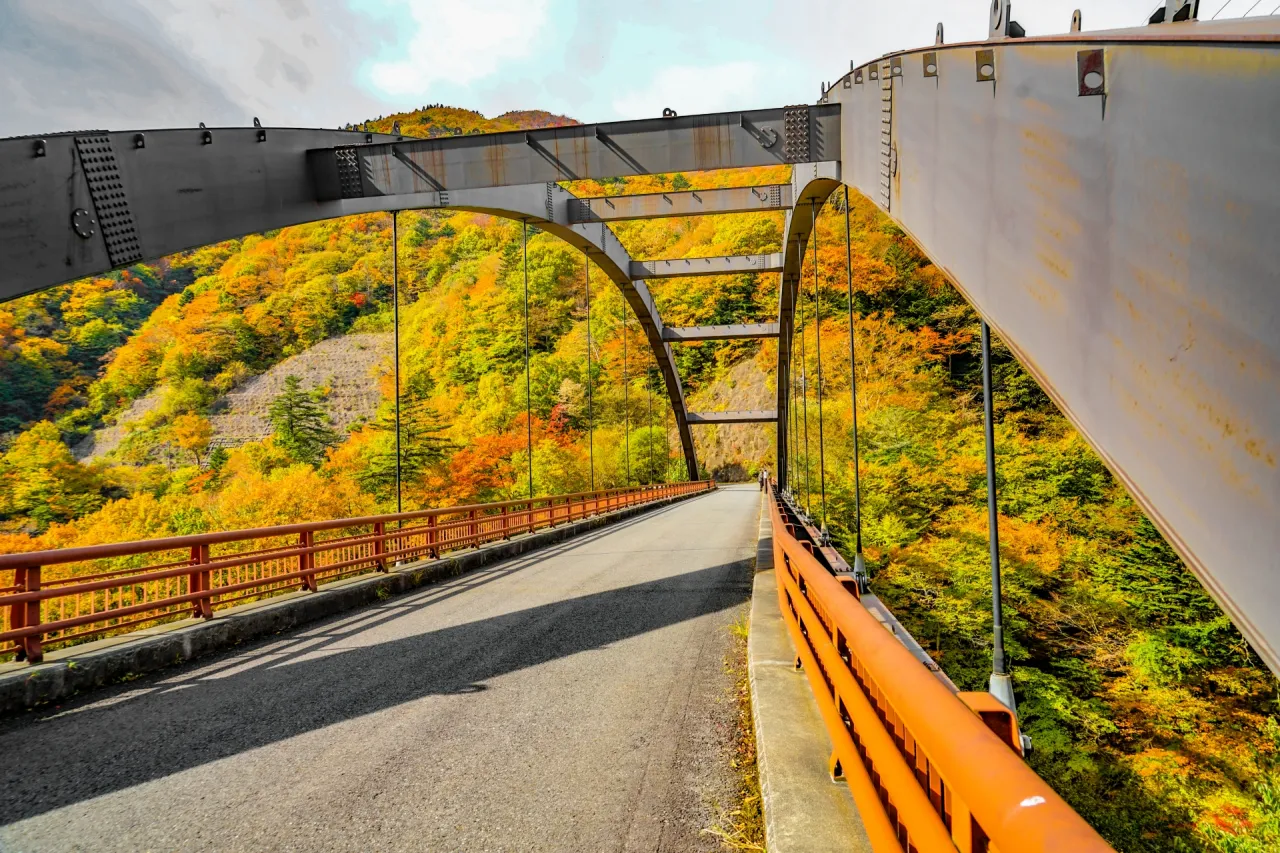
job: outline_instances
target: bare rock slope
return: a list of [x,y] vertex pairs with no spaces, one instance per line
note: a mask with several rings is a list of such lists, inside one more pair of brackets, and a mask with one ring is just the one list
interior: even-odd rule
[[[380,402],[379,377],[391,367],[392,337],[389,333],[361,333],[330,338],[276,365],[264,373],[246,380],[214,404],[210,420],[214,430],[212,446],[233,447],[268,437],[273,430],[269,417],[270,404],[283,391],[287,376],[297,375],[305,389],[320,388],[326,391],[325,405],[335,430],[342,433],[359,420],[373,417]],[[103,458],[121,445],[132,426],[160,406],[168,389],[162,385],[135,401],[119,415],[115,423],[98,430],[72,448],[77,458],[87,461]]]
[[330,338],[305,351],[278,364],[265,373],[245,381],[218,402],[210,419],[214,429],[213,446],[237,446],[269,436],[273,432],[268,413],[271,402],[283,392],[287,376],[298,376],[303,388],[319,387],[326,390],[326,406],[334,428],[340,433],[362,418],[372,418],[381,400],[378,378],[389,365],[392,354],[392,336],[385,333],[366,333]]
[[[736,424],[732,425],[701,425],[692,427],[699,461],[718,480],[729,482],[749,479],[761,465],[771,466],[774,453],[775,428],[769,424]],[[736,364],[715,381],[691,396],[688,401],[690,412],[771,410],[776,408],[776,392],[771,386],[771,379],[760,367],[755,358],[748,358]]]

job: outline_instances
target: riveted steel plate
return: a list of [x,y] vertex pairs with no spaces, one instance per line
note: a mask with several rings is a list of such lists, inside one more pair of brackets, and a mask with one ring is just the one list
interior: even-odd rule
[[124,185],[114,153],[110,137],[106,135],[76,136],[75,142],[81,166],[87,180],[99,227],[105,242],[112,267],[121,267],[143,260],[133,216],[130,210]]

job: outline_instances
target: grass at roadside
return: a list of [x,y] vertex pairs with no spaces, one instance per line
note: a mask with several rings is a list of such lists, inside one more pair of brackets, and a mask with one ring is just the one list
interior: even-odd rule
[[737,851],[765,851],[764,819],[757,763],[756,744],[747,659],[748,617],[745,610],[730,627],[733,642],[725,661],[726,671],[732,676],[736,715],[732,746],[731,766],[735,777],[735,789],[731,807],[717,809],[717,816],[713,826],[703,831],[718,838],[725,849]]

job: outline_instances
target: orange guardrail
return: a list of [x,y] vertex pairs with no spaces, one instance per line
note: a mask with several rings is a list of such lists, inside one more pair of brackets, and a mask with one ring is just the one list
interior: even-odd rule
[[[390,565],[430,557],[629,507],[715,489],[714,480],[635,487],[355,518],[33,552],[0,555],[0,655],[40,662],[45,645],[65,645],[190,616],[212,618],[215,609],[300,589],[315,591],[321,583],[373,571],[387,571]],[[61,567],[56,578],[48,577],[48,567]]]
[[856,585],[842,583],[812,554],[813,543],[796,537],[796,529],[771,484],[770,496],[776,576],[782,611],[834,745],[833,774],[843,773],[876,853],[935,853],[1040,852],[1086,853],[1113,849],[1022,760],[1015,717],[989,693],[954,693],[870,613],[856,597]]

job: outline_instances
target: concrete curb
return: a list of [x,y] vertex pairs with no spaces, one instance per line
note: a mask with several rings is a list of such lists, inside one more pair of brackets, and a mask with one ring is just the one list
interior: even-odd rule
[[388,572],[362,575],[328,584],[315,593],[300,591],[222,610],[212,620],[186,619],[141,631],[49,652],[42,664],[7,663],[0,668],[0,714],[66,699],[76,694],[216,652],[250,640],[285,631],[512,558],[705,493],[698,493],[625,509],[446,556],[400,566]]
[[843,850],[871,853],[872,848],[846,784],[831,782],[826,765],[833,747],[806,677],[794,669],[796,653],[781,613],[773,564],[772,527],[763,495],[748,642],[748,667],[766,835],[766,848],[772,853],[826,853]]

